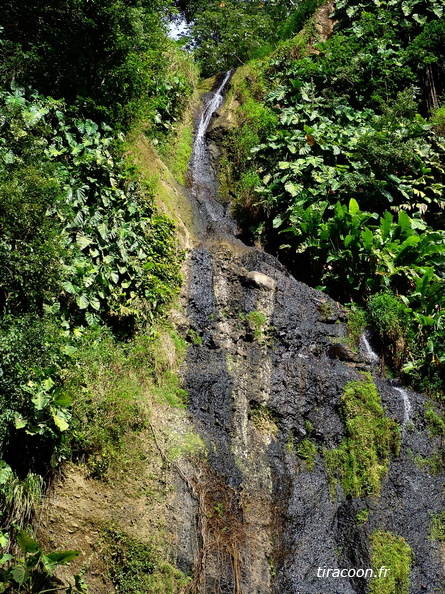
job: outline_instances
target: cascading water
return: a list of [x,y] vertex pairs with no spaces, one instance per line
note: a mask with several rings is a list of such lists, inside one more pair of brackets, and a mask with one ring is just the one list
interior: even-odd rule
[[204,102],[204,108],[196,128],[190,169],[192,177],[192,195],[197,204],[201,221],[200,222],[206,236],[210,230],[214,233],[225,233],[229,235],[236,235],[237,228],[235,223],[227,211],[227,207],[216,200],[217,190],[217,183],[210,156],[207,140],[207,133],[211,120],[215,113],[222,104],[224,99],[224,92],[233,72],[229,71],[224,74],[223,80],[212,94],[208,96]]
[[194,171],[199,167],[199,163],[204,157],[206,145],[205,136],[211,119],[215,112],[222,104],[224,100],[224,90],[232,74],[231,70],[225,74],[223,81],[210,99],[205,105],[195,134],[193,152],[193,157],[192,166]]
[[365,330],[361,336],[360,340],[362,347],[363,353],[369,363],[376,365],[380,362],[380,358],[373,350],[370,344],[369,339],[369,331]]
[[410,421],[412,408],[408,393],[403,388],[395,387],[394,386],[394,390],[398,392],[402,398],[404,410],[404,416],[403,425],[405,425]]

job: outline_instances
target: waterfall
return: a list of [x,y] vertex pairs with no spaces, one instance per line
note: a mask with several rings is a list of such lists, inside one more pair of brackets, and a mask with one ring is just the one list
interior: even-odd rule
[[407,425],[405,424],[410,420],[411,416],[412,407],[411,404],[408,394],[403,388],[395,387],[394,386],[394,390],[398,392],[401,396],[403,401],[404,409],[404,416],[403,425]]
[[223,102],[224,97],[223,93],[226,85],[232,74],[231,70],[226,73],[222,83],[216,91],[210,101],[205,106],[194,138],[193,155],[193,165],[196,170],[196,164],[200,162],[203,158],[205,149],[205,135],[213,115]]
[[372,364],[376,364],[380,362],[379,356],[373,350],[368,340],[369,332],[368,330],[365,330],[361,336],[360,341],[363,347],[364,354],[367,360]]
[[191,192],[196,201],[199,213],[199,223],[205,235],[211,228],[213,233],[225,233],[231,236],[237,236],[237,226],[230,214],[228,203],[224,204],[218,200],[218,183],[211,159],[211,151],[208,145],[206,134],[213,115],[223,102],[225,89],[233,71],[229,71],[224,74],[222,82],[213,94],[207,96],[202,114],[196,128],[190,169],[192,182],[191,187]]

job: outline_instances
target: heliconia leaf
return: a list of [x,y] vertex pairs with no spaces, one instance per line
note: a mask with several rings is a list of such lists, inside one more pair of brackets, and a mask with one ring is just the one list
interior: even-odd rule
[[393,218],[391,213],[387,211],[386,211],[383,216],[380,220],[380,227],[382,239],[385,240],[388,238],[391,227],[393,223]]
[[361,237],[364,247],[366,251],[371,251],[371,249],[373,245],[373,234],[371,230],[367,227],[361,232]]
[[354,238],[352,235],[347,235],[344,240],[344,245],[346,249],[349,245],[350,245]]
[[401,210],[398,215],[398,225],[402,228],[402,232],[406,234],[407,231],[411,229],[411,220],[410,218],[404,210]]
[[353,198],[351,198],[349,202],[349,213],[352,215],[356,214],[360,212],[360,209],[357,201]]

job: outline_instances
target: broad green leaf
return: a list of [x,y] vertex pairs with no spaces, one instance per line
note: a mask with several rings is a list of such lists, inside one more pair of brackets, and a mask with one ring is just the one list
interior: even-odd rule
[[[4,460],[0,460],[0,485],[2,485],[6,483],[9,479],[13,477],[14,474],[11,468]],[[6,546],[4,545],[0,545],[1,546]]]
[[42,381],[41,386],[44,391],[49,391],[55,385],[53,379],[50,377]]
[[66,419],[66,417],[64,413],[58,409],[55,409],[51,408],[51,411],[54,422],[60,431],[65,431],[69,428],[69,424]]
[[300,184],[297,184],[291,181],[287,181],[285,184],[285,189],[289,192],[292,197],[296,197],[299,193],[300,194],[303,188]]
[[32,402],[38,411],[42,410],[47,406],[51,399],[51,395],[47,393],[42,390],[41,390],[32,398]]
[[97,228],[102,238],[102,239],[106,240],[108,235],[108,229],[106,224],[104,223],[100,223]]
[[80,248],[82,250],[89,246],[89,245],[94,242],[88,237],[78,234],[76,238],[76,241]]
[[17,543],[22,551],[22,552],[27,553],[36,553],[40,548],[39,544],[21,528],[17,536]]
[[78,349],[75,347],[71,345],[66,345],[62,348],[62,352],[67,355],[70,356],[71,356],[76,353]]
[[70,281],[66,281],[62,283],[62,288],[63,286],[64,290],[71,294],[75,294],[78,292],[78,288],[74,287],[72,283]]
[[351,198],[349,202],[349,212],[351,215],[355,215],[360,212],[360,208],[357,201],[353,198]]
[[81,294],[83,295],[78,296],[76,300],[77,304],[80,309],[85,309],[89,306],[89,302],[88,298],[85,294]]
[[22,565],[17,565],[11,569],[10,573],[15,582],[20,586],[22,586],[29,576],[29,575],[24,566]]
[[97,311],[100,309],[101,305],[100,306],[100,301],[95,297],[91,297],[89,301],[91,307]]
[[382,238],[384,241],[388,238],[393,222],[393,218],[391,213],[387,211],[385,211],[384,215],[380,220],[380,229]]
[[279,227],[283,224],[284,219],[283,219],[282,215],[277,215],[273,220],[273,228],[275,228],[275,229]]
[[15,419],[15,427],[16,429],[20,429],[26,427],[28,421],[18,414],[16,414]]
[[61,564],[65,564],[70,562],[75,559],[79,556],[79,551],[75,550],[66,550],[64,551],[54,552],[44,556],[52,563]]
[[9,534],[7,533],[0,532],[0,547],[4,548],[8,545],[9,541]]
[[369,252],[371,251],[373,244],[373,234],[371,230],[367,227],[361,232],[361,237],[365,250]]
[[402,232],[406,235],[409,230],[411,230],[411,220],[410,218],[404,210],[401,210],[398,215],[398,224],[401,228]]
[[401,245],[399,250],[394,259],[394,262],[397,263],[406,253],[409,249],[418,244],[421,240],[421,238],[417,235],[412,235],[407,238]]
[[66,393],[61,391],[53,400],[53,404],[58,407],[64,408],[65,407],[69,407],[72,403],[72,398]]

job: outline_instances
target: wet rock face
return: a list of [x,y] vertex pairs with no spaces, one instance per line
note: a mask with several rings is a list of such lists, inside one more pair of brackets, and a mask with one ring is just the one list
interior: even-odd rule
[[[208,459],[204,470],[196,465],[196,473],[206,517],[195,556],[200,558],[199,592],[215,593],[282,594],[366,594],[369,583],[362,578],[338,578],[317,576],[318,568],[371,568],[369,537],[375,530],[382,529],[403,536],[413,549],[415,560],[411,576],[411,593],[439,591],[445,578],[438,546],[429,539],[430,516],[445,508],[443,497],[443,475],[433,476],[413,462],[416,456],[429,457],[437,446],[427,433],[423,418],[424,398],[410,393],[412,422],[402,428],[402,455],[393,459],[379,498],[346,499],[339,487],[335,498],[330,492],[322,452],[338,446],[344,437],[344,426],[339,411],[344,387],[349,381],[363,379],[362,371],[377,371],[346,345],[346,314],[340,305],[293,278],[275,258],[255,248],[245,246],[227,232],[227,226],[216,222],[188,259],[188,319],[192,331],[183,378],[189,394],[189,410],[198,432],[208,446]],[[390,383],[375,377],[387,414],[403,424],[406,412],[400,394]],[[316,449],[311,462],[299,448],[309,440]],[[367,522],[359,523],[357,514],[369,509]],[[201,212],[220,212],[211,205]]]

